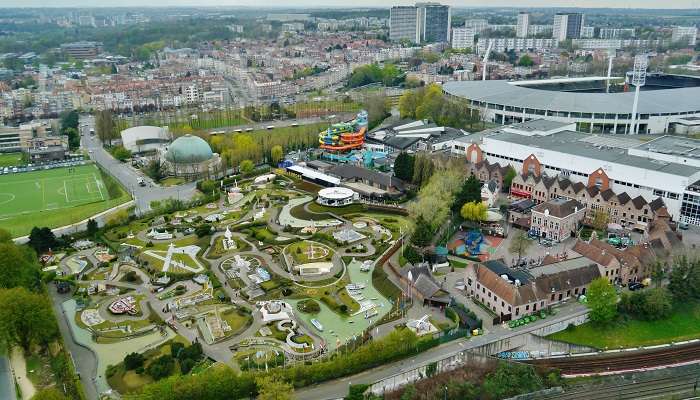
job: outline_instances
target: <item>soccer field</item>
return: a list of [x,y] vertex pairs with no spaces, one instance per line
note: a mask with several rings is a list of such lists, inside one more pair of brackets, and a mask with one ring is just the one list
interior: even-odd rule
[[0,176],[0,228],[7,229],[15,236],[27,233],[34,226],[44,226],[55,227],[75,222],[127,200],[129,196],[124,193],[116,199],[111,199],[101,173],[95,164],[74,167],[54,169],[13,174]]

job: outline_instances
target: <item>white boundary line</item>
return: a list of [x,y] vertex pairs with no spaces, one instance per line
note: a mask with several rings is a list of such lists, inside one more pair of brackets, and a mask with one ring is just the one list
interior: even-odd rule
[[[74,178],[89,177],[94,176],[94,173],[84,173],[86,174],[73,175],[61,177],[57,176],[53,177],[46,177],[40,178],[40,181],[52,180],[56,180],[69,178],[70,179]],[[13,186],[17,184],[24,183],[32,183],[37,181],[37,179],[33,179],[29,180],[8,181],[4,182],[0,180],[0,186],[4,185]]]
[[68,198],[68,193],[66,184],[66,180],[64,178],[63,182],[65,198],[66,198],[66,203],[70,203],[70,202]]
[[95,180],[95,183],[99,191],[100,196],[103,201],[105,200],[104,196],[101,190],[101,187],[100,182],[96,177],[94,173],[92,175]]

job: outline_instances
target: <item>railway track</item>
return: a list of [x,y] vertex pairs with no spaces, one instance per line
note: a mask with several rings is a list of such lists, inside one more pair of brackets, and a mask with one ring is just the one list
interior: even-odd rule
[[598,355],[573,356],[567,357],[529,360],[524,362],[541,367],[559,369],[564,376],[581,376],[586,375],[609,374],[620,372],[640,370],[666,366],[681,365],[685,363],[700,362],[700,342],[686,344],[660,348],[617,352]]

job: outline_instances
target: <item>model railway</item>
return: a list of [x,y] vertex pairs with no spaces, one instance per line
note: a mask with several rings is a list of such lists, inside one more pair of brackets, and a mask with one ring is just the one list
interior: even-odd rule
[[659,348],[634,351],[627,351],[597,355],[540,359],[525,361],[539,367],[560,369],[562,376],[608,374],[618,372],[631,371],[664,366],[668,366],[696,361],[700,362],[700,341],[687,344]]

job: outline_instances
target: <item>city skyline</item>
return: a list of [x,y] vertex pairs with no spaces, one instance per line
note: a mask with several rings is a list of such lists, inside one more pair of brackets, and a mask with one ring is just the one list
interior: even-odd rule
[[[700,0],[674,0],[665,2],[663,8],[658,8],[659,2],[652,0],[623,1],[601,0],[585,0],[579,1],[574,4],[568,0],[528,0],[520,2],[511,0],[496,0],[492,1],[474,0],[448,0],[440,2],[457,8],[474,7],[543,8],[633,8],[658,9],[700,9]],[[355,8],[359,7],[386,8],[396,5],[409,5],[415,3],[410,1],[396,1],[386,0],[382,1],[364,0],[357,0],[349,7],[346,2],[338,0],[328,0],[322,5],[310,0],[276,0],[273,5],[266,5],[262,6],[257,2],[250,0],[226,0],[222,1],[206,0],[202,1],[184,0],[153,0],[147,7],[171,7],[176,6],[199,7],[232,7],[281,8]],[[2,0],[0,4],[0,8],[67,7],[106,8],[115,8],[114,3],[101,0],[93,1],[87,0],[55,0],[48,6],[44,0],[29,0],[25,1],[11,0]],[[135,0],[124,0],[117,7],[145,7],[142,2]]]

